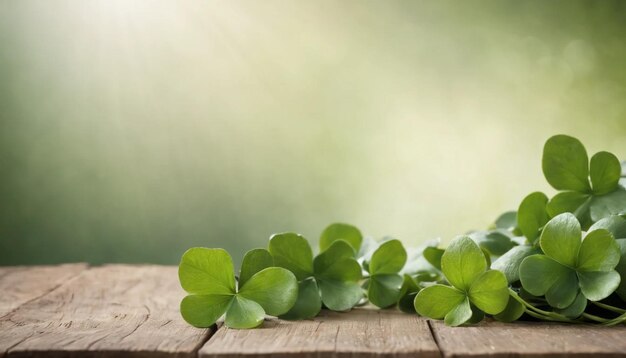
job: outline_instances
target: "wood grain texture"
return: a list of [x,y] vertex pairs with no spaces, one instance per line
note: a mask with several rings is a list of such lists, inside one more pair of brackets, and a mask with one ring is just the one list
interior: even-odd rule
[[87,268],[87,264],[82,263],[76,264],[67,264],[55,266],[30,266],[0,267],[0,317],[7,315],[22,305],[43,296],[79,274]]
[[591,358],[614,357],[626,357],[626,327],[603,327],[584,325],[572,325],[545,323],[517,322],[508,324],[494,321],[486,321],[476,326],[464,327],[446,327],[441,321],[429,321],[444,357],[587,357]]
[[0,320],[0,354],[11,356],[29,356],[46,354],[46,356],[121,356],[128,357],[153,356],[193,356],[210,335],[209,330],[196,329],[185,323],[180,316],[178,306],[184,294],[178,283],[176,267],[152,266],[111,265],[87,269],[70,281],[38,299],[26,303]]
[[385,311],[365,309],[356,309],[348,313],[338,313],[325,310],[313,320],[292,322],[276,319],[266,320],[262,328],[251,330],[238,330],[221,327],[199,352],[200,357],[218,357],[222,358],[241,357],[391,357],[439,357],[439,352],[425,319],[395,311]]

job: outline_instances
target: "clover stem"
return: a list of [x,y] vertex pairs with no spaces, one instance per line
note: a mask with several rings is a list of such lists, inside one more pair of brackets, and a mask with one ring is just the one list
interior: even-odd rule
[[525,307],[525,312],[534,317],[545,320],[554,321],[573,323],[577,322],[564,316],[554,312],[545,311],[538,308],[534,306],[527,302],[519,296],[516,292],[509,288],[510,295]]
[[610,326],[619,324],[624,322],[625,320],[626,322],[626,313],[623,314],[613,319],[607,321],[603,323],[603,325]]
[[582,317],[593,321],[602,323],[606,323],[610,320],[587,313],[583,313],[582,316]]
[[622,314],[626,313],[626,310],[606,304],[592,301],[592,303],[601,308],[617,313]]

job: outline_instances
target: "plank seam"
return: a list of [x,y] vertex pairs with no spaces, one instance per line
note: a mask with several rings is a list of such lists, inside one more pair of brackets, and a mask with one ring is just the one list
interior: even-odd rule
[[217,332],[220,327],[219,328],[217,324],[215,324],[208,328],[207,334],[199,342],[192,350],[191,355],[191,356],[195,357],[199,357],[199,352]]
[[428,327],[432,337],[436,345],[439,352],[439,356],[442,357],[446,357],[446,355],[443,350],[440,344],[439,338],[431,320],[429,319],[428,318],[427,323]]

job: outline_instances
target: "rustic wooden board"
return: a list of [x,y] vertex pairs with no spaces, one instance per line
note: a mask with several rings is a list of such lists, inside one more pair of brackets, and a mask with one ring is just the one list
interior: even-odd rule
[[262,328],[251,330],[238,330],[221,327],[199,352],[200,357],[299,357],[342,357],[346,356],[365,357],[439,357],[439,351],[425,319],[416,316],[389,310],[356,309],[348,313],[340,313],[328,311],[322,311],[321,315],[312,320],[293,322],[276,319],[266,320]]
[[29,266],[7,267],[0,267],[0,317],[5,316],[27,302],[34,300],[48,293],[74,277],[87,268],[86,264],[78,263],[80,264],[67,264],[55,266]]
[[517,322],[508,324],[494,321],[487,321],[475,326],[465,327],[447,327],[441,322],[429,321],[444,357],[587,357],[591,358],[614,357],[626,357],[626,327],[605,327],[543,323]]
[[195,356],[197,351],[208,338],[210,334],[209,330],[202,330],[191,327],[181,319],[177,306],[184,294],[177,281],[176,267],[150,266],[112,265],[87,269],[73,279],[44,296],[24,304],[0,320],[0,352],[12,356],[50,355],[63,356],[75,355],[80,356]]

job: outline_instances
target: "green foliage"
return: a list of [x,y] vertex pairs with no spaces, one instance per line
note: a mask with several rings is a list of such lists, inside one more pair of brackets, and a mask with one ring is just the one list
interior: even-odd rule
[[179,267],[179,279],[182,287],[189,295],[182,300],[180,308],[183,318],[189,323],[197,327],[208,327],[214,324],[221,316],[225,314],[225,325],[234,328],[252,328],[261,324],[266,314],[273,315],[280,315],[286,313],[295,303],[297,296],[297,282],[295,276],[286,269],[275,267],[267,267],[250,258],[265,256],[264,260],[268,257],[255,250],[247,254],[242,269],[248,277],[237,291],[232,261],[229,254],[222,249],[190,248],[182,257]]
[[[452,241],[441,257],[441,267],[444,275],[451,286],[437,284],[424,288],[416,295],[414,303],[416,311],[420,314],[435,319],[444,318],[446,325],[457,326],[468,322],[478,310],[490,314],[497,314],[503,311],[507,305],[509,296],[507,280],[502,272],[493,270],[487,270],[487,262],[483,252],[477,244],[470,238],[464,235]],[[474,313],[471,306],[475,306]]]
[[292,320],[314,318],[323,307],[337,311],[345,311],[365,302],[384,308],[395,306],[401,311],[443,320],[449,326],[476,324],[489,314],[499,321],[510,322],[529,317],[547,321],[612,325],[626,322],[626,178],[626,162],[620,163],[612,153],[598,152],[589,159],[581,142],[569,136],[557,135],[547,140],[543,152],[542,167],[546,180],[559,192],[551,198],[540,192],[533,192],[522,200],[517,211],[504,212],[487,230],[473,231],[452,241],[444,250],[437,239],[417,248],[405,248],[399,240],[386,238],[379,242],[363,236],[357,227],[342,223],[331,224],[322,232],[319,242],[320,253],[315,255],[308,241],[297,233],[282,233],[271,236],[267,249],[254,249],[245,254],[237,280],[230,256],[223,249],[192,248],[183,255],[179,268],[180,285],[189,294],[181,301],[181,314],[186,321],[197,327],[208,327],[224,316],[224,324],[233,328],[251,328],[261,325],[266,314]]

